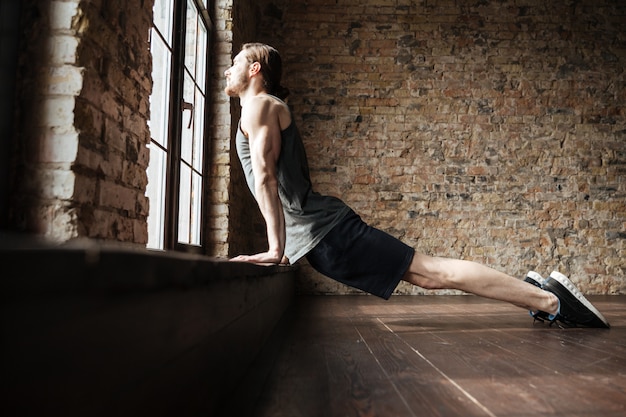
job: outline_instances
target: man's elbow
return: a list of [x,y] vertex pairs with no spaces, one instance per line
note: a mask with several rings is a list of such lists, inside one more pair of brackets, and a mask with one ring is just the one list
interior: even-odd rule
[[255,179],[255,186],[257,195],[260,193],[277,192],[278,186],[278,182],[275,176],[267,175],[262,175]]

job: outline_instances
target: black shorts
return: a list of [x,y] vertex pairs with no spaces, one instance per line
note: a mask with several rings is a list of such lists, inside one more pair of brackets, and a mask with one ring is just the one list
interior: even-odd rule
[[362,290],[385,299],[389,298],[408,269],[415,253],[414,249],[388,234],[368,225],[355,213],[351,212],[336,226],[327,234],[317,246],[306,255],[307,260],[313,268],[322,274],[345,284]]

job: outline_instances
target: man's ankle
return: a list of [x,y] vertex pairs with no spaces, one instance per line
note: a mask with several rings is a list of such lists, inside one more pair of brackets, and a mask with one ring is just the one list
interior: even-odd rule
[[556,316],[559,310],[559,300],[557,296],[550,292],[546,291],[547,295],[551,296],[550,297],[549,305],[549,309],[545,310],[545,312],[549,314],[551,316]]

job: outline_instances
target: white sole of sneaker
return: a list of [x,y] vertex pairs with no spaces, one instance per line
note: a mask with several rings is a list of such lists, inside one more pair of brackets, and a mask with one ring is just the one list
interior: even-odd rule
[[530,278],[537,282],[538,284],[543,285],[545,281],[545,279],[538,273],[534,271],[529,271],[526,275],[527,278]]
[[604,317],[583,295],[570,280],[566,276],[562,274],[557,271],[553,271],[550,275],[550,278],[554,279],[561,284],[573,294],[581,303],[591,311],[603,322],[609,327],[609,323]]

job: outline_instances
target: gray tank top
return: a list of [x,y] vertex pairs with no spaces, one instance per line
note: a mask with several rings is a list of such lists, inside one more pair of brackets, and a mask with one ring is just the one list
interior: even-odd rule
[[[338,224],[345,215],[350,212],[350,208],[338,198],[322,195],[312,190],[308,164],[304,147],[299,133],[292,117],[291,124],[281,132],[281,148],[277,168],[279,195],[283,207],[286,226],[286,241],[285,254],[292,265],[314,248],[333,227]],[[249,143],[242,130],[238,127],[236,139],[237,152],[242,165],[248,186],[254,196],[255,182],[252,167]]]

